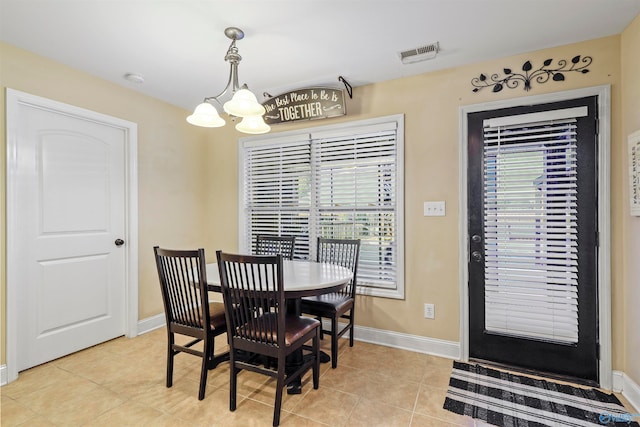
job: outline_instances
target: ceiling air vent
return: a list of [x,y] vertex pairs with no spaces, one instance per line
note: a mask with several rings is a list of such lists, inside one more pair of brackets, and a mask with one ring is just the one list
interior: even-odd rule
[[422,61],[434,58],[439,51],[439,44],[440,43],[436,42],[431,44],[408,50],[399,53],[399,55],[403,64],[408,64]]

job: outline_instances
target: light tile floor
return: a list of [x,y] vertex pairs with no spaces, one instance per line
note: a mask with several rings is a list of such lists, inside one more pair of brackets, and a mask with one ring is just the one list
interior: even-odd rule
[[[20,373],[18,380],[0,388],[1,409],[0,422],[2,426],[173,426],[272,426],[274,381],[262,375],[244,371],[239,376],[238,402],[236,412],[229,412],[229,371],[228,362],[209,372],[205,399],[198,402],[199,358],[186,354],[176,356],[173,388],[165,388],[166,352],[166,334],[163,328],[133,339],[119,338]],[[487,424],[442,409],[452,365],[451,360],[408,351],[358,342],[351,349],[343,338],[340,342],[339,366],[334,371],[328,363],[321,366],[320,388],[313,391],[309,373],[304,377],[302,395],[284,395],[280,425],[301,427],[322,426],[483,426]],[[217,343],[217,351],[226,347],[224,334]],[[327,351],[328,339],[322,343]]]

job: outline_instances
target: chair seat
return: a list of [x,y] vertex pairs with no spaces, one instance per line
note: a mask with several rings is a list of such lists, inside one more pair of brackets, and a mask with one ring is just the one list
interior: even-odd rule
[[225,311],[224,304],[219,302],[209,302],[210,319],[210,323],[212,330],[221,329],[219,328],[226,330],[226,326]]
[[[226,324],[225,311],[224,304],[219,302],[209,302],[210,322],[211,331],[215,331],[219,329],[226,331]],[[181,312],[183,313],[179,313],[179,316],[184,316],[186,312]]]
[[347,295],[336,293],[330,293],[317,296],[302,298],[302,311],[313,315],[315,311],[320,310],[324,312],[330,311],[331,312],[344,312],[353,306],[353,299]]
[[[291,316],[287,316],[285,322],[285,345],[289,346],[321,324],[315,319],[305,317]],[[250,330],[249,335],[257,339],[272,341],[275,345],[277,342],[277,320],[275,314],[269,313],[259,317],[260,321],[259,324],[273,325],[270,329],[262,330],[251,330],[251,325],[247,323],[241,327],[244,333],[248,329]]]

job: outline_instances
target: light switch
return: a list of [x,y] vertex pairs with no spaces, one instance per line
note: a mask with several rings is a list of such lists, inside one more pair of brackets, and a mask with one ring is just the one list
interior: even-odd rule
[[430,202],[424,202],[424,216],[445,216],[446,212],[445,205],[445,201],[432,201]]

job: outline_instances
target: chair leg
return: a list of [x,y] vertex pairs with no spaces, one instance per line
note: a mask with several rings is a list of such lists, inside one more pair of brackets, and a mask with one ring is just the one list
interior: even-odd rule
[[337,317],[333,316],[331,320],[331,359],[332,367],[334,370],[337,366],[338,348],[338,324]]
[[320,338],[321,340],[324,339],[324,332],[322,328],[322,317],[318,316],[316,318],[320,323]]
[[213,369],[211,365],[213,362],[215,350],[215,337],[211,336],[208,340],[210,343],[210,349],[209,351],[205,353],[204,358],[208,361],[207,366],[209,369]]
[[209,360],[209,355],[212,351],[212,340],[206,340],[206,344],[204,349],[204,353],[202,359],[200,382],[198,398],[199,400],[203,400],[205,396],[207,376],[208,372]]
[[277,427],[279,425],[283,393],[285,383],[285,362],[284,358],[278,358],[278,371],[276,387],[276,391],[274,408],[273,423],[273,427]]
[[229,405],[230,411],[236,411],[236,402],[237,380],[237,375],[239,371],[235,365],[235,355],[233,350],[230,355],[230,407]]
[[352,307],[349,317],[350,326],[349,337],[349,343],[350,347],[354,347],[354,324],[355,326],[354,317],[354,311]]
[[166,387],[168,388],[172,387],[173,370],[174,356],[173,346],[174,342],[174,335],[169,331],[167,340],[168,344],[167,345],[167,360],[166,383]]
[[315,360],[312,368],[313,384],[313,389],[318,389],[319,385],[320,361],[320,353],[319,349],[320,347],[319,332],[318,330],[313,339],[313,349]]

